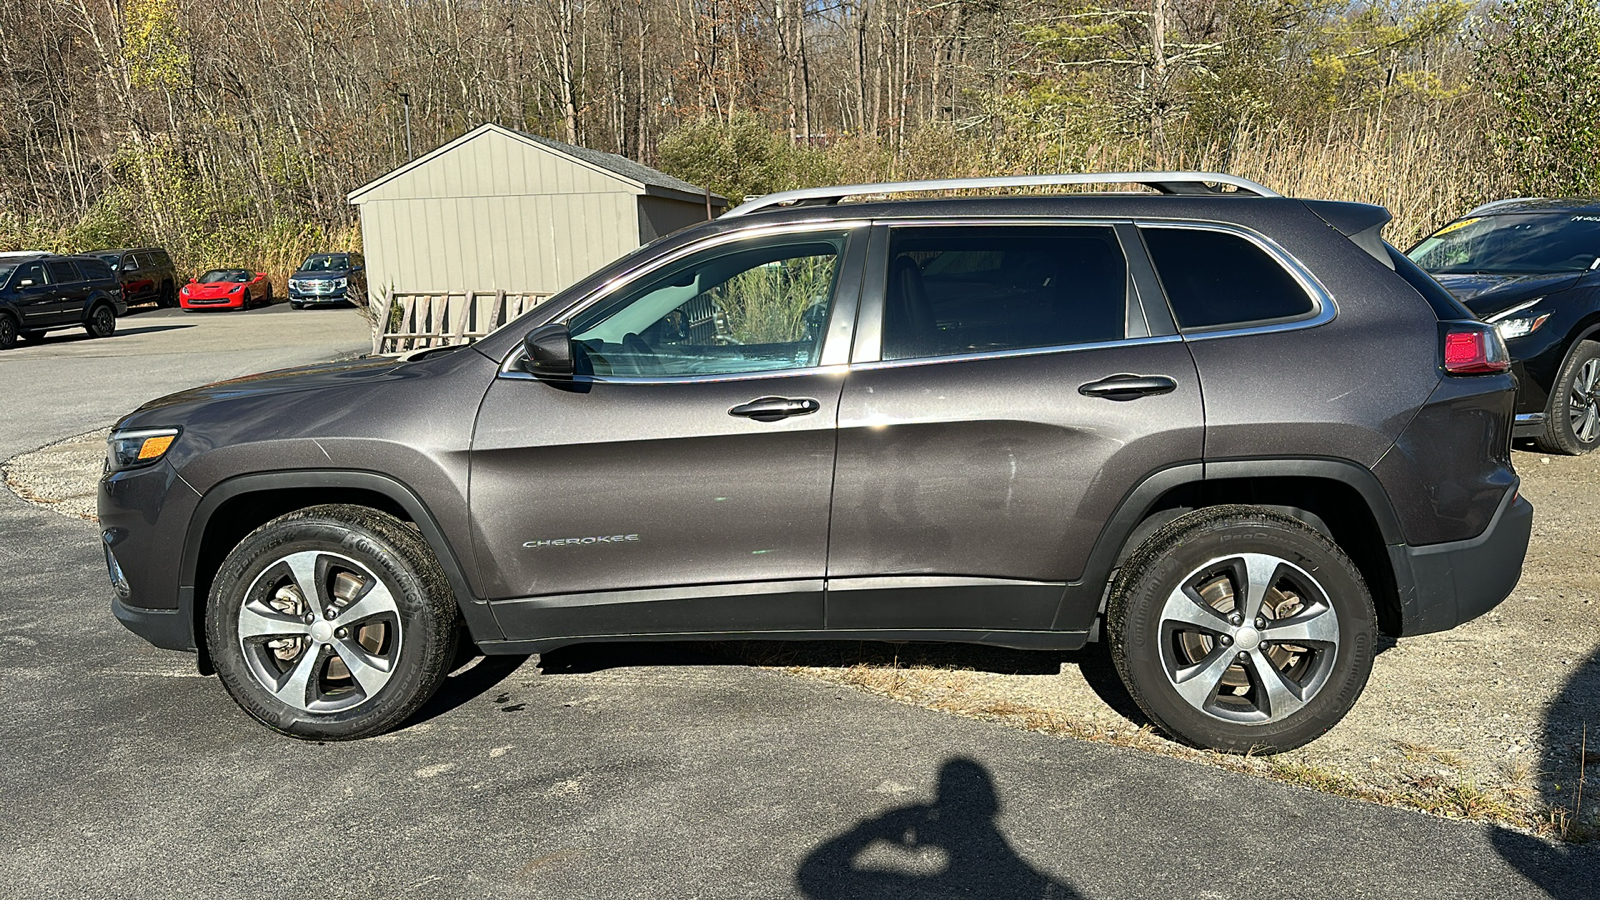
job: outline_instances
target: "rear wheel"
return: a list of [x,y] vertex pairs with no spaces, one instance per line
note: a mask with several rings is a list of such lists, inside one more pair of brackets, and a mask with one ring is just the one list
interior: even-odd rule
[[95,338],[111,337],[114,333],[116,325],[115,311],[108,305],[103,303],[95,306],[91,311],[84,327],[89,336]]
[[177,296],[173,282],[169,281],[164,281],[161,286],[157,299],[158,306],[163,307],[171,307],[177,305]]
[[274,302],[274,289],[272,283],[268,280],[266,287],[263,303],[262,305],[271,306]]
[[216,576],[206,610],[206,636],[216,669],[228,692],[247,713],[275,730],[303,739],[340,740],[376,735],[403,723],[437,690],[456,655],[460,618],[446,576],[426,544],[412,528],[388,515],[360,507],[329,505],[301,510],[275,519],[248,535],[229,555]]
[[1141,709],[1168,734],[1191,745],[1235,753],[1276,753],[1298,747],[1320,736],[1343,718],[1364,689],[1374,658],[1375,612],[1364,581],[1347,556],[1325,536],[1291,517],[1252,506],[1219,506],[1188,514],[1160,529],[1123,566],[1114,585],[1107,613],[1107,636],[1119,674]]
[[1544,434],[1535,440],[1543,452],[1570,455],[1586,454],[1600,445],[1600,342],[1584,341],[1575,345],[1560,369],[1552,387],[1546,413]]

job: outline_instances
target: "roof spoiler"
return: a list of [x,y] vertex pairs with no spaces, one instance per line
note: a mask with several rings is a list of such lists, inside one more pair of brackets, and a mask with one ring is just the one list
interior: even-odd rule
[[1304,200],[1305,205],[1332,227],[1391,270],[1395,267],[1389,255],[1382,236],[1383,227],[1392,219],[1391,213],[1383,206],[1358,202],[1319,200]]

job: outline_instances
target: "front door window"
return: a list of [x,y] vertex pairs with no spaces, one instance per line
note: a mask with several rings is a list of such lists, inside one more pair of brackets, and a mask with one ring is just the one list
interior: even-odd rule
[[746,242],[701,253],[578,315],[570,324],[579,374],[601,377],[685,377],[727,375],[817,367],[846,238],[844,234],[807,235],[802,240],[792,237]]

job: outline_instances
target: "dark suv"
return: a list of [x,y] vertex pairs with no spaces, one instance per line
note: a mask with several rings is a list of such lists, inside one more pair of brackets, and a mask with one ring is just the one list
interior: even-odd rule
[[[297,738],[336,739],[375,734],[403,722],[441,684],[463,635],[485,654],[527,654],[581,641],[721,638],[959,641],[1059,651],[1106,639],[1127,687],[1154,721],[1180,740],[1229,751],[1275,752],[1310,741],[1339,721],[1363,690],[1379,638],[1446,630],[1499,604],[1519,578],[1533,515],[1509,460],[1514,383],[1500,338],[1379,236],[1389,213],[1374,205],[1290,199],[1229,175],[1169,174],[988,179],[808,190],[763,198],[627,255],[472,346],[269,373],[167,396],[122,419],[113,433],[99,506],[117,618],[158,646],[195,650],[251,716]],[[1163,192],[837,203],[848,195],[1132,181]]]
[[109,267],[97,258],[85,256],[62,256],[45,253],[0,253],[0,350],[13,348],[18,339],[36,340],[49,331],[82,326],[91,337],[106,337],[114,334],[117,317],[126,312],[121,289]]
[[177,286],[179,282],[171,256],[162,248],[129,248],[93,251],[91,255],[105,262],[115,273],[122,286],[126,303],[130,305],[152,302],[164,307],[177,306]]
[[310,305],[339,304],[350,302],[364,302],[366,285],[364,261],[358,253],[337,252],[312,254],[288,280],[288,290],[291,307],[298,310]]

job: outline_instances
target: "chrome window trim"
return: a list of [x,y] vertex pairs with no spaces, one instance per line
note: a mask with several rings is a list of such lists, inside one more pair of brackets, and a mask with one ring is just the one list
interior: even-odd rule
[[1179,342],[1184,339],[1179,335],[1166,335],[1153,337],[1131,338],[1121,340],[1008,350],[989,351],[952,355],[876,361],[855,363],[849,368],[853,371],[871,371],[899,367],[1033,356]]
[[[762,380],[790,377],[829,375],[843,376],[850,371],[850,366],[842,364],[719,375],[692,375],[664,377],[614,376],[578,376],[562,379],[542,379],[530,373],[503,365],[497,377],[509,380],[545,381],[564,384],[668,384],[711,383]],[[517,360],[516,354],[512,354],[509,364],[514,364]]]
[[[748,228],[708,237],[681,247],[612,279],[574,303],[550,322],[568,324],[573,317],[658,270],[700,251],[728,244],[778,235],[848,231],[869,228],[873,221],[867,218],[821,219]],[[598,383],[684,383],[688,382],[738,380],[829,370],[836,366],[820,365],[803,368],[704,376],[698,375],[646,378],[621,376],[583,377],[583,381]],[[497,377],[518,380],[539,380],[534,376],[519,369],[516,365],[524,350],[519,341],[502,361]],[[830,310],[830,322],[818,359],[827,358],[828,343],[836,339]],[[841,274],[846,260],[843,254],[840,258]],[[841,285],[835,284],[835,301]],[[852,241],[861,240],[860,236],[851,234]],[[851,303],[853,315],[858,305]]]
[[1296,330],[1317,327],[1333,320],[1337,314],[1337,305],[1331,293],[1296,259],[1273,240],[1251,229],[1229,223],[1205,222],[1182,220],[1137,219],[1133,222],[1137,227],[1221,232],[1240,237],[1254,244],[1277,262],[1305,290],[1312,301],[1314,308],[1310,313],[1287,319],[1263,320],[1255,324],[1232,324],[1189,329],[1178,328],[1184,340],[1204,340]]

